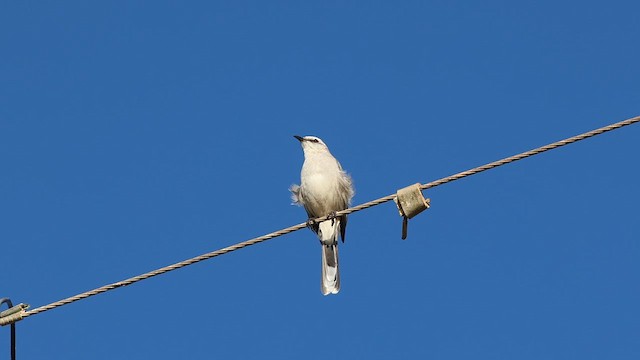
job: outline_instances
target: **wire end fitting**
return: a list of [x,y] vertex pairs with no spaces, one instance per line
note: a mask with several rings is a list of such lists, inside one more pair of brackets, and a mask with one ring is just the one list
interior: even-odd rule
[[0,312],[0,326],[4,326],[7,325],[12,324],[23,319],[24,315],[29,307],[28,304],[21,303],[4,311]]

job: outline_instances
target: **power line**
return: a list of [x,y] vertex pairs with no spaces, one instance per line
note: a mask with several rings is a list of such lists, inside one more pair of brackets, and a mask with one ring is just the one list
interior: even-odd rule
[[554,149],[573,143],[613,130],[635,123],[640,121],[640,116],[639,116],[606,126],[578,135],[562,140],[540,147],[490,163],[456,174],[444,178],[421,186],[422,190],[440,185],[482,172],[491,169],[513,162]]
[[306,227],[306,223],[302,223],[297,225],[249,240],[227,247],[195,257],[152,271],[118,282],[103,286],[53,303],[25,312],[22,317],[26,317],[37,314],[80,300],[121,287],[130,285],[134,283],[184,267],[221,255],[231,252],[277,237],[293,232]]
[[[195,257],[133,277],[92,290],[24,312],[22,318],[41,313],[64,305],[121,287],[194,264],[211,258],[225,254],[256,244],[305,228],[308,224],[305,222],[227,247]],[[640,116],[638,116],[575,136],[490,163],[455,174],[420,186],[422,190],[435,187],[444,184],[516,161],[554,149],[635,123],[640,122]],[[393,194],[338,212],[335,215],[346,215],[388,202],[395,198],[397,194]],[[318,222],[329,220],[329,215],[312,220]]]

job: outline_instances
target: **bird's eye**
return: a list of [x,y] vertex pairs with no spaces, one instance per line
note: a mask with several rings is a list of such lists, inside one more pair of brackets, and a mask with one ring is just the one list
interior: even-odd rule
[[317,143],[320,141],[317,139],[311,139],[312,142]]

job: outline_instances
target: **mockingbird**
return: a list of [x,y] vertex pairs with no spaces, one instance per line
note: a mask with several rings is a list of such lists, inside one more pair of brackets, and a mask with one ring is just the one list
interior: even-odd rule
[[333,157],[325,143],[317,137],[311,136],[294,136],[300,141],[305,157],[301,172],[301,184],[290,186],[293,203],[304,207],[310,219],[331,215],[331,219],[318,223],[308,222],[309,226],[317,235],[322,246],[322,259],[321,290],[324,295],[339,293],[340,288],[340,281],[338,265],[338,233],[344,241],[347,219],[347,215],[335,216],[336,212],[348,208],[354,193],[351,177],[344,172],[339,162]]

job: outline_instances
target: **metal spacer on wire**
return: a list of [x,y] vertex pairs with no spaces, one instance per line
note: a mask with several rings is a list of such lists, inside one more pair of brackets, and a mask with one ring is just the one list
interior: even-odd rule
[[4,326],[7,325],[12,324],[23,319],[25,313],[29,306],[28,304],[21,303],[1,312],[0,313],[0,326]]
[[408,219],[410,219],[430,207],[430,199],[425,199],[422,193],[420,183],[414,184],[398,190],[394,200],[398,208],[400,214],[403,218],[402,231],[402,239],[405,240],[407,236]]

